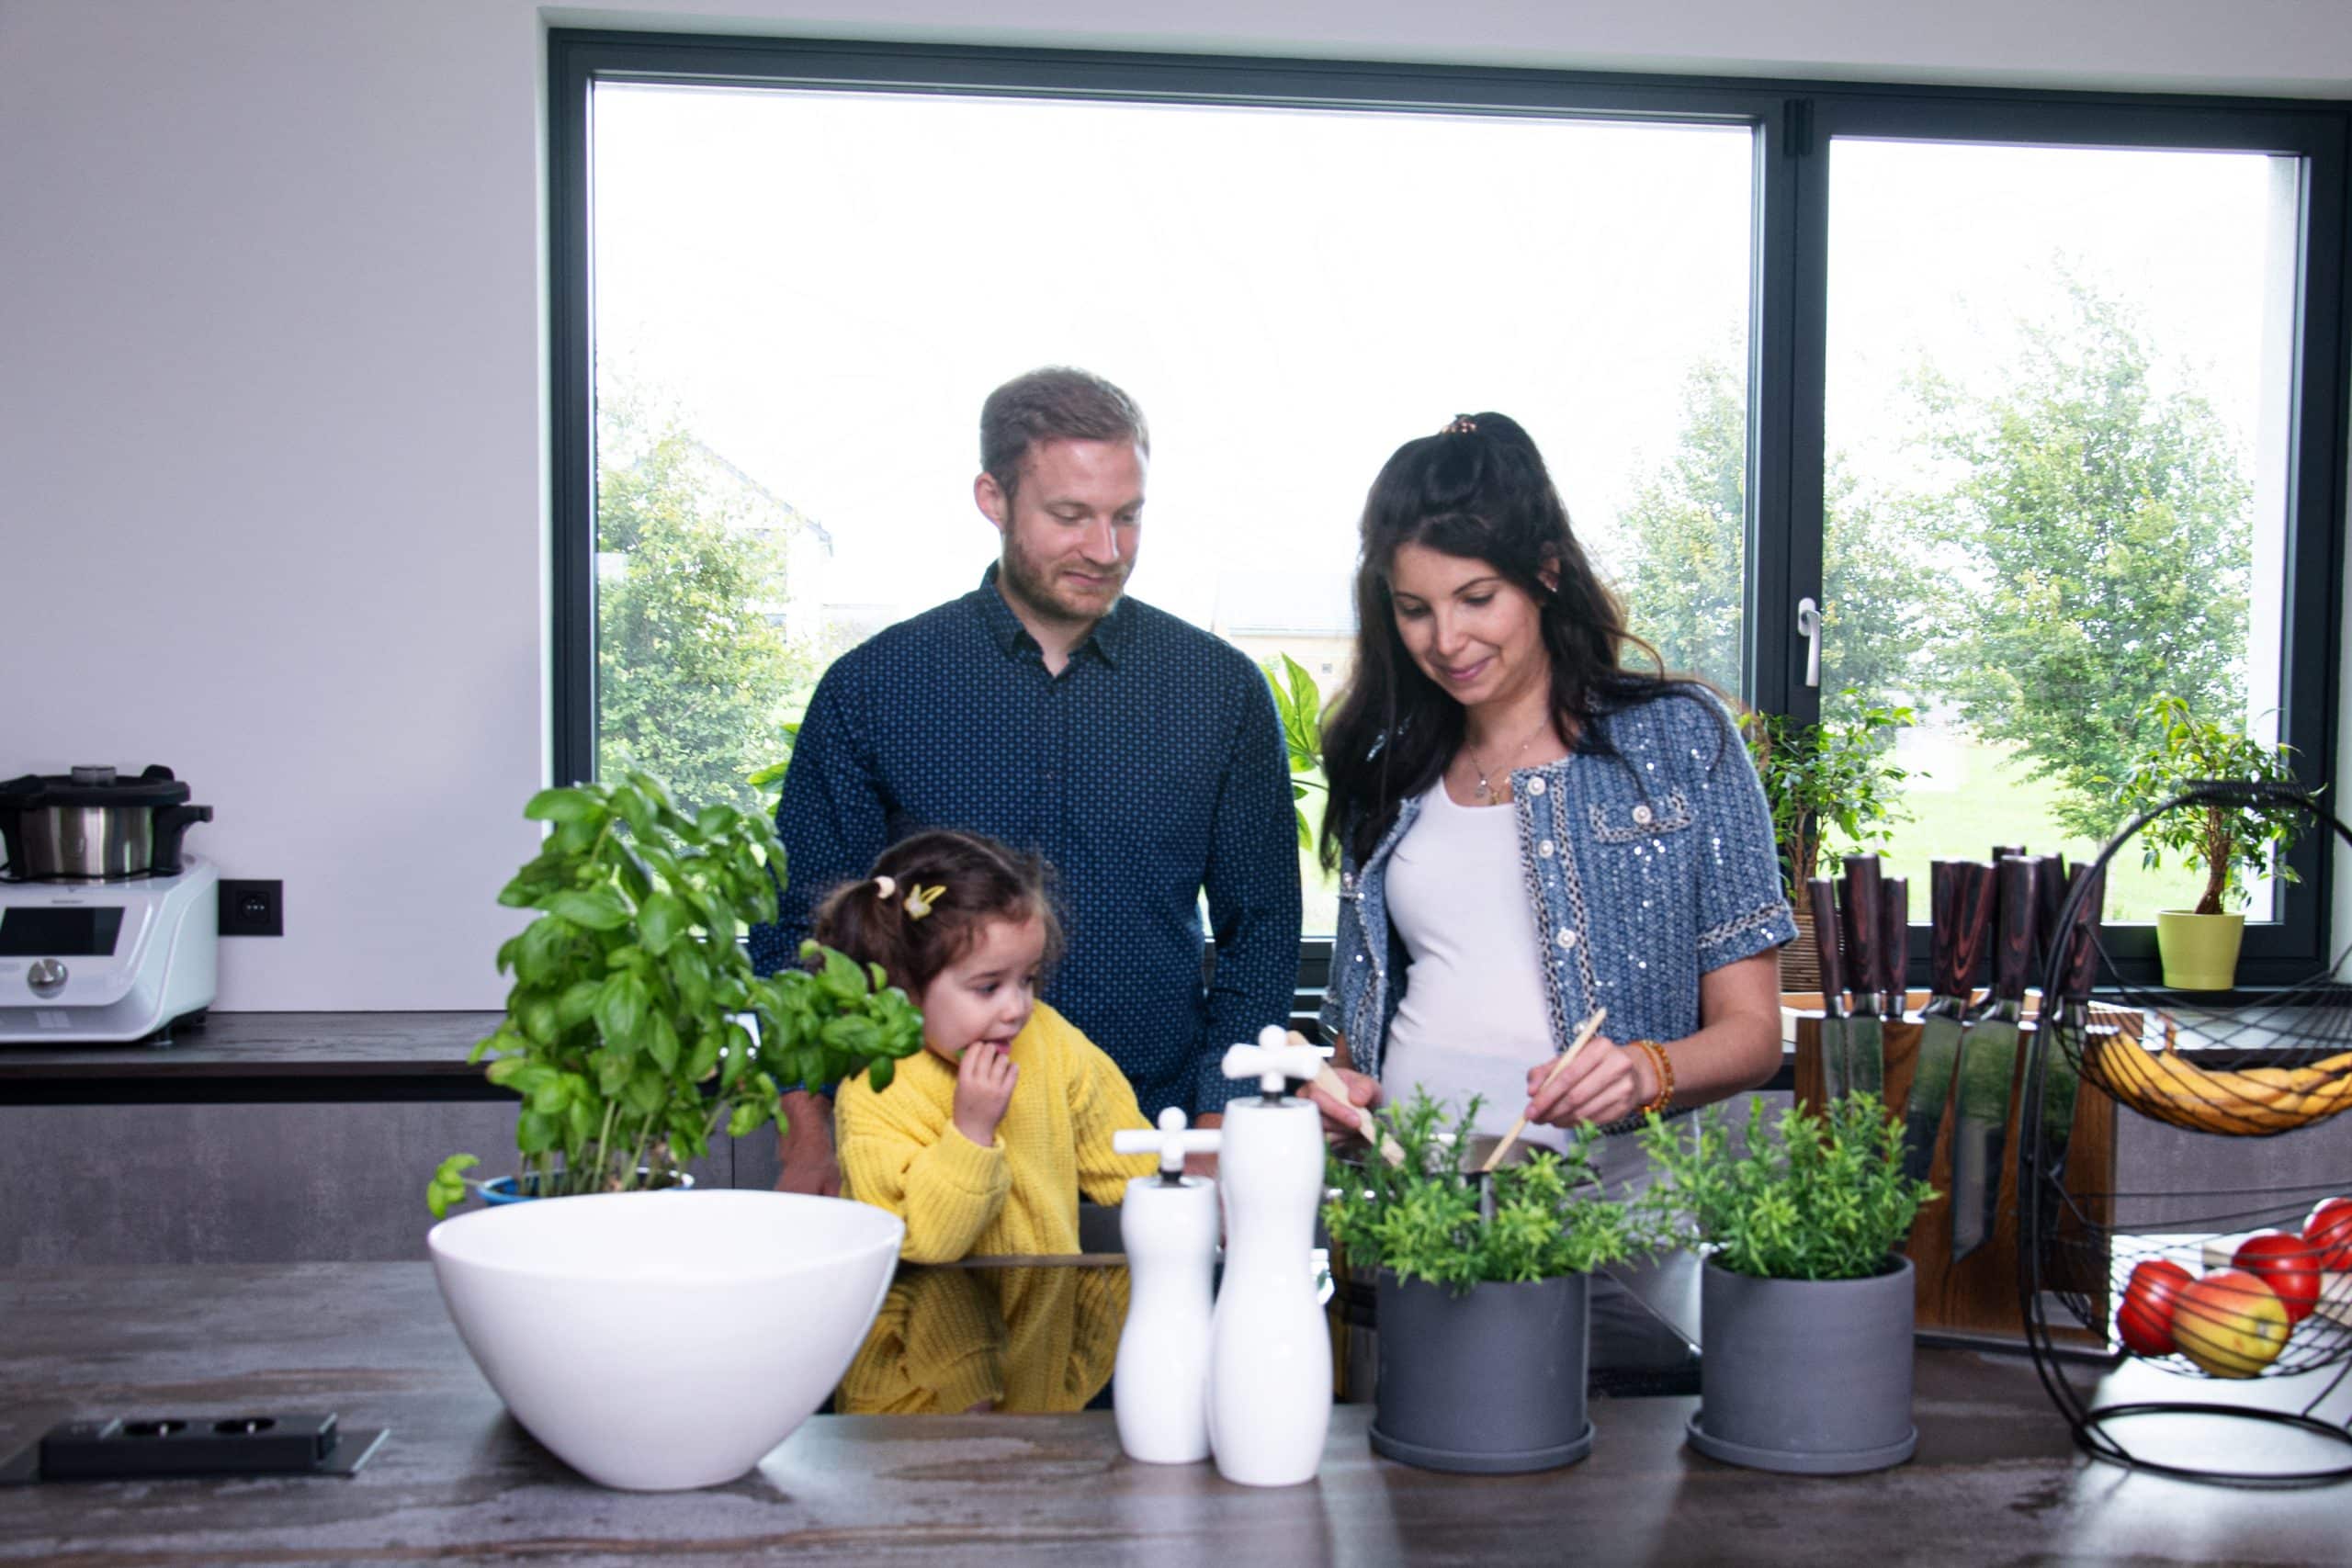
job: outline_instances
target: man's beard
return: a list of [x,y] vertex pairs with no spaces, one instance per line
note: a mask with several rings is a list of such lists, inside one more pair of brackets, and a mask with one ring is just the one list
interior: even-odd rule
[[1091,625],[1115,605],[1123,591],[1130,565],[1124,561],[1102,573],[1114,579],[1111,593],[1105,598],[1077,597],[1061,591],[1050,568],[1043,567],[1024,549],[1014,534],[1008,532],[1001,558],[1000,577],[1005,591],[1041,617],[1069,626]]

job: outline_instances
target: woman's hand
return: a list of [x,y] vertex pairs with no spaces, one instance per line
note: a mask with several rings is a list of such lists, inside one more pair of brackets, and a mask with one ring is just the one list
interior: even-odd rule
[[1604,1124],[1627,1117],[1656,1097],[1655,1071],[1645,1052],[1597,1038],[1547,1088],[1544,1085],[1557,1058],[1547,1060],[1530,1070],[1528,1077],[1529,1107],[1527,1113],[1530,1122],[1565,1128],[1587,1122]]
[[971,1142],[984,1148],[992,1146],[996,1130],[1005,1113],[1020,1071],[1005,1050],[989,1043],[978,1043],[966,1048],[959,1058],[952,1114],[956,1128]]
[[1336,1064],[1329,1069],[1346,1089],[1348,1100],[1344,1105],[1313,1082],[1302,1086],[1304,1097],[1315,1102],[1322,1113],[1327,1142],[1336,1141],[1342,1136],[1364,1137],[1355,1108],[1372,1108],[1379,1102],[1380,1093],[1377,1080]]

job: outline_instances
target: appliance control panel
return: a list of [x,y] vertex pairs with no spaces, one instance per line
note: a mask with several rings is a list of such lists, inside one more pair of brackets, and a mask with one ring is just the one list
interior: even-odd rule
[[218,872],[198,857],[189,856],[181,874],[102,883],[0,882],[0,1043],[37,1041],[124,1041],[140,1039],[211,1004],[217,989]]

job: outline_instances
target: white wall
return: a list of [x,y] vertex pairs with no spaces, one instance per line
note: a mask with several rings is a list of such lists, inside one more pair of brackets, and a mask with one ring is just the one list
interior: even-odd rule
[[220,1007],[269,1010],[492,1006],[503,996],[490,957],[513,921],[492,899],[536,837],[515,812],[544,768],[537,19],[528,7],[435,0],[369,6],[283,3],[9,6],[0,15],[0,776],[86,761],[171,764],[219,814],[188,840],[232,874],[285,880],[287,937],[224,943]]
[[[0,0],[0,776],[92,761],[175,765],[220,816],[190,839],[232,874],[286,880],[288,937],[226,945],[220,1006],[235,1009],[495,1007],[503,993],[489,955],[514,922],[491,898],[535,840],[515,811],[546,773],[542,12],[521,0]],[[2340,1],[1991,0],[1968,7],[1841,0],[1573,5],[1555,0],[1004,0],[985,28],[943,0],[737,0],[732,4],[568,6],[545,13],[558,23],[678,27],[1682,70],[2352,95],[2352,31]]]

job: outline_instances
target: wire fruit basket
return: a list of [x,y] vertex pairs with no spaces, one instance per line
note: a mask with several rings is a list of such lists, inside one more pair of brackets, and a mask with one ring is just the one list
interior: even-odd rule
[[[2214,783],[2191,789],[2130,824],[2073,885],[2054,930],[2081,934],[2050,945],[2043,979],[2043,1019],[2027,1054],[2018,1134],[2019,1286],[2028,1341],[2041,1379],[2085,1450],[2116,1463],[2197,1480],[2243,1485],[2317,1484],[2352,1477],[2352,1417],[2323,1415],[2352,1370],[2352,1168],[2331,1183],[2140,1192],[2067,1190],[2063,1134],[2086,1087],[2151,1121],[2215,1139],[2291,1137],[2352,1109],[2352,987],[2335,979],[2335,964],[2296,985],[2248,1000],[2122,983],[2097,935],[2096,908],[2106,867],[2158,815],[2189,806],[2294,812],[2351,846],[2352,832],[2304,794],[2269,786]],[[2053,1332],[2062,1315],[2120,1344],[2122,1361],[2090,1393],[2067,1375]],[[2145,1368],[2181,1379],[2180,1397],[2109,1397],[2152,1390]]]

